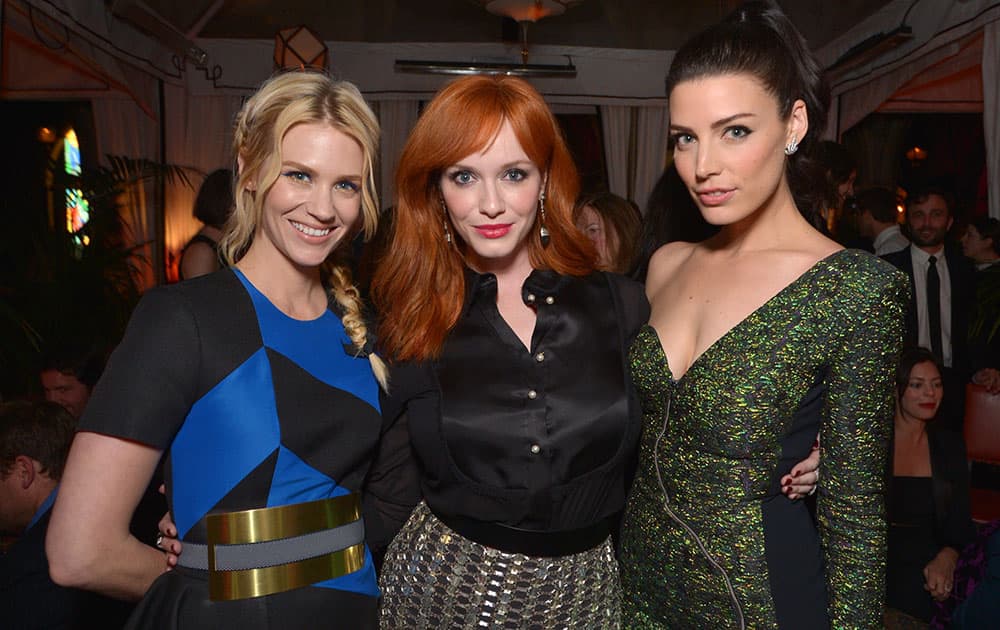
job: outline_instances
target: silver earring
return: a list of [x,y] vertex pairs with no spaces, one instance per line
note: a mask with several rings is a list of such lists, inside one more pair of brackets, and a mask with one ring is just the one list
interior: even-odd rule
[[798,149],[798,140],[794,137],[785,147],[784,152],[786,156],[790,156],[794,154]]
[[451,244],[452,242],[452,236],[449,228],[447,214],[447,209],[443,197],[440,202],[442,209],[442,217],[444,233],[444,238],[446,243]]
[[550,234],[545,225],[545,220],[544,197],[545,199],[544,191],[542,191],[539,196],[540,229],[539,230],[540,240],[543,247],[547,247],[550,240]]

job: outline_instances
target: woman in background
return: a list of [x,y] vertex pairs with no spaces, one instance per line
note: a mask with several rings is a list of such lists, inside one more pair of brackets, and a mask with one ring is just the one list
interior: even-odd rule
[[933,602],[947,599],[952,592],[954,573],[959,554],[965,545],[973,540],[974,532],[970,512],[969,481],[965,446],[960,434],[946,430],[934,430],[932,424],[940,407],[943,394],[940,364],[931,352],[923,348],[904,350],[896,372],[896,391],[897,397],[888,496],[889,529],[885,626],[890,630],[923,627],[930,622],[934,608]]
[[628,275],[633,271],[638,259],[641,242],[642,218],[637,208],[629,201],[611,193],[603,192],[583,196],[577,203],[573,215],[576,226],[590,239],[598,253],[598,267],[603,270]]
[[218,169],[207,176],[200,187],[193,209],[193,216],[203,223],[203,227],[190,239],[181,252],[180,269],[180,280],[188,279],[213,272],[219,269],[222,264],[222,258],[219,248],[219,242],[223,235],[223,230],[234,206],[232,183],[233,175],[229,169]]
[[[357,230],[374,233],[378,211],[373,174],[378,144],[378,122],[354,86],[315,72],[292,72],[271,78],[248,100],[237,119],[233,149],[239,166],[236,206],[221,248],[231,267],[191,281],[153,289],[144,296],[89,403],[71,450],[49,530],[47,549],[54,581],[139,602],[129,628],[303,628],[343,620],[353,628],[375,628],[378,592],[372,560],[365,544],[359,492],[372,460],[380,431],[379,384],[385,384],[384,364],[372,353],[359,299],[343,256]],[[166,495],[184,550],[175,569],[165,573],[164,555],[128,534],[129,519],[162,454],[165,458]]]
[[[845,250],[815,229],[799,210],[823,183],[807,177],[809,150],[824,127],[828,96],[817,64],[791,23],[773,4],[749,3],[678,50],[667,78],[671,140],[677,172],[705,219],[720,231],[701,243],[673,242],[652,256],[646,282],[652,317],[632,346],[630,364],[645,416],[638,470],[623,522],[621,562],[625,628],[692,627],[875,628],[881,621],[885,558],[883,478],[892,412],[893,369],[901,343],[907,288],[906,278],[869,253]],[[781,478],[808,451],[819,433],[823,452],[817,507],[818,532],[806,506],[781,496]]]

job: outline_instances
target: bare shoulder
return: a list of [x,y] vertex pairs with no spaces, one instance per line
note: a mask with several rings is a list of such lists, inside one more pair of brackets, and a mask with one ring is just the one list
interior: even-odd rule
[[689,259],[698,244],[678,241],[663,245],[655,251],[650,259],[646,282],[647,295],[654,293],[660,286],[670,278],[674,276],[679,267]]

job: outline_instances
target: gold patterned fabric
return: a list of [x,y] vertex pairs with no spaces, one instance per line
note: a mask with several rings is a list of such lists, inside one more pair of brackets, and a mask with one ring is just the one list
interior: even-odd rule
[[[643,404],[644,424],[637,475],[623,522],[621,564],[625,628],[779,628],[775,599],[792,593],[772,593],[777,576],[769,575],[773,538],[765,535],[765,507],[785,501],[778,485],[779,461],[789,461],[782,445],[803,413],[814,415],[823,451],[817,505],[819,540],[816,545],[819,598],[794,604],[826,611],[830,625],[837,628],[878,628],[881,623],[885,562],[884,466],[893,410],[893,372],[900,348],[908,286],[904,276],[864,251],[843,250],[819,262],[707,349],[678,381],[673,378],[656,331],[648,326],[641,331],[630,352],[632,375]],[[779,542],[792,564],[809,562],[808,554],[795,558],[797,538],[816,537],[810,521]]]
[[483,628],[540,629],[611,629],[620,627],[620,590],[617,564],[609,540],[589,551],[562,557],[536,557],[507,553],[478,544],[459,535],[443,524],[422,502],[388,548],[380,584],[382,591],[380,627],[386,629],[439,630]]

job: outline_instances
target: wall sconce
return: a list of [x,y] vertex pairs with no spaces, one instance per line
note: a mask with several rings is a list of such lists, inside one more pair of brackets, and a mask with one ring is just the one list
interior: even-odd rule
[[326,70],[328,59],[328,49],[322,40],[306,26],[300,26],[280,30],[275,37],[275,44],[274,61],[276,69],[299,69],[312,68],[322,70]]
[[46,144],[53,144],[56,140],[56,134],[52,129],[48,127],[43,126],[38,129],[37,134],[37,138],[41,143]]
[[915,146],[906,152],[906,156],[912,167],[918,167],[927,157],[927,151],[918,146]]

